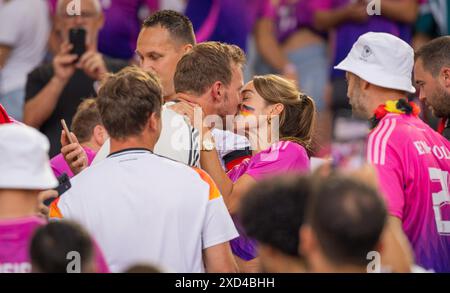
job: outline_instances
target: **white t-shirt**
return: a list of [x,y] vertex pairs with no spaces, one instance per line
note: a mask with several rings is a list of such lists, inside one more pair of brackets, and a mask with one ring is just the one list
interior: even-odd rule
[[[188,165],[198,167],[200,159],[199,132],[191,126],[188,121],[185,120],[185,117],[168,108],[171,105],[167,103],[163,106],[161,115],[162,123],[162,129],[159,140],[155,146],[154,153]],[[97,154],[92,163],[93,166],[106,158],[110,152],[110,140],[108,139],[97,153]]]
[[5,45],[13,48],[3,69],[0,70],[0,93],[6,93],[13,90],[24,88],[25,86],[28,73],[30,72],[41,63],[45,55],[50,29],[47,1],[41,0],[12,0],[0,6],[0,45]]
[[112,154],[103,161],[83,171],[72,180],[72,188],[61,196],[58,203],[51,206],[50,217],[55,218],[60,217],[76,221],[85,227],[95,239],[104,253],[111,272],[120,272],[137,263],[146,263],[153,264],[177,273],[195,273],[204,272],[204,265],[201,250],[235,239],[238,235],[230,215],[218,190],[211,178],[205,172],[156,155],[147,150],[139,149],[131,149]]

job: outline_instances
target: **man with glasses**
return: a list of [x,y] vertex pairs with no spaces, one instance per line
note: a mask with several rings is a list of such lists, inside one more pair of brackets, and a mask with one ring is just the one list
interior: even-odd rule
[[[60,146],[61,128],[60,119],[64,118],[69,124],[75,112],[82,99],[94,95],[97,83],[107,72],[115,72],[126,66],[124,62],[107,58],[97,51],[98,34],[104,23],[104,19],[99,0],[86,0],[80,1],[80,7],[79,11],[71,9],[72,1],[68,0],[59,0],[57,4],[56,17],[56,25],[62,36],[63,41],[59,52],[54,58],[51,64],[43,64],[29,74],[26,87],[24,118],[24,123],[39,129],[50,139],[50,157],[59,153]],[[82,27],[85,31],[86,51],[80,56],[71,53],[73,46],[69,40],[69,30]]]

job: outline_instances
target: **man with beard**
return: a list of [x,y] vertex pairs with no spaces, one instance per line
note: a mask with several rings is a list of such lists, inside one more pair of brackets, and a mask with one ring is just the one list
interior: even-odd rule
[[368,138],[367,151],[367,159],[376,169],[382,193],[386,200],[389,213],[392,217],[392,221],[398,228],[402,227],[414,249],[417,264],[427,269],[432,269],[438,272],[450,272],[450,198],[448,188],[448,174],[450,170],[450,143],[417,117],[420,111],[416,104],[407,102],[407,93],[416,93],[412,83],[412,73],[414,62],[414,53],[412,48],[405,42],[390,34],[370,32],[361,36],[355,44],[347,57],[335,68],[346,72],[348,90],[347,94],[354,114],[370,120],[373,128]]
[[445,36],[436,39],[423,46],[416,54],[416,60],[414,70],[415,81],[420,90],[419,98],[431,108],[433,115],[441,119],[438,131],[449,140],[450,138],[450,127],[449,123],[450,111],[450,36]]

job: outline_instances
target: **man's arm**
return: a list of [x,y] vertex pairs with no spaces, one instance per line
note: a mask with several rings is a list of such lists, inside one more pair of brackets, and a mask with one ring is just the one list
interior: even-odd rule
[[[55,75],[46,86],[36,95],[25,103],[24,112],[24,123],[28,125],[33,127],[38,128],[50,117],[54,110],[56,106],[60,96],[65,86],[65,83],[61,82]],[[27,83],[33,82],[34,81],[28,80]]]
[[238,273],[238,267],[235,260],[230,247],[229,242],[225,242],[205,249],[203,251],[203,258],[205,266],[206,273]]
[[0,72],[5,65],[11,51],[11,47],[6,45],[0,45]]
[[265,18],[258,21],[255,27],[255,40],[258,51],[265,60],[265,61],[279,72],[288,78],[297,81],[297,74],[294,66],[289,66],[290,62],[283,52],[275,36],[275,26],[273,20]]
[[[33,127],[38,128],[50,117],[54,110],[61,94],[63,90],[75,71],[75,65],[73,64],[78,55],[68,54],[73,46],[67,43],[62,45],[60,53],[54,58],[53,62],[54,74],[50,81],[45,85],[43,89],[25,103],[24,112],[24,122]],[[30,74],[27,83],[27,92],[31,86],[32,87],[35,82],[33,74]]]
[[402,223],[400,219],[393,216],[389,216],[382,236],[381,257],[382,265],[391,268],[392,271],[396,273],[410,273],[414,263],[413,252],[408,240],[402,229]]
[[407,23],[414,23],[418,15],[419,5],[417,0],[411,0],[407,1],[381,1],[381,11],[382,15],[392,20]]
[[365,22],[369,17],[367,13],[366,5],[361,3],[353,3],[336,9],[324,10],[319,10],[314,13],[313,21],[313,25],[317,30],[322,31],[326,31],[332,29],[341,24],[348,21],[361,22]]

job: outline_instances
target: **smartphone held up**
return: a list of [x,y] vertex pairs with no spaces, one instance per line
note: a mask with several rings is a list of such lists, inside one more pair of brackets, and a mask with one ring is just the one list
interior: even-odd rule
[[83,28],[73,28],[69,30],[69,41],[72,46],[71,54],[74,54],[78,56],[77,60],[74,62],[77,62],[86,51],[86,30]]

